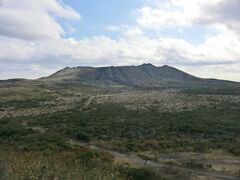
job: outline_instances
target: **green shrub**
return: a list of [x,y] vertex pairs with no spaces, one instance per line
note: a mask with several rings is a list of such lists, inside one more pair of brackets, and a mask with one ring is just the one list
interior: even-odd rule
[[141,180],[153,180],[157,179],[157,176],[154,171],[150,170],[151,169],[141,168],[140,169],[134,168],[123,168],[121,172],[126,174],[128,178],[126,179]]
[[230,146],[228,149],[229,152],[236,155],[240,156],[240,143],[231,145]]
[[83,141],[89,142],[90,140],[90,135],[89,135],[85,133],[77,133],[76,136],[77,139]]

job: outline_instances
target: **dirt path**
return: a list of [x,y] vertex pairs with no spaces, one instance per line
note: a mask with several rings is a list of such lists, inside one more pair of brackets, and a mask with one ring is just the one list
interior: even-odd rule
[[83,147],[87,147],[93,150],[95,150],[107,152],[109,153],[119,160],[125,162],[129,162],[139,166],[145,167],[144,166],[159,168],[169,168],[193,174],[209,177],[214,178],[226,180],[239,180],[240,178],[240,176],[236,175],[231,175],[225,174],[218,172],[214,172],[202,170],[193,169],[180,167],[172,165],[169,165],[162,163],[152,161],[141,158],[138,156],[123,154],[118,152],[105,149],[103,149],[99,147],[85,143],[80,142],[72,139],[69,139],[68,143],[71,145],[75,145]]
[[43,134],[47,131],[47,129],[39,126],[36,126],[32,127],[28,126],[27,122],[25,121],[23,121],[22,123],[22,127],[23,126],[28,129],[31,129],[40,133]]
[[106,97],[113,96],[115,95],[98,95],[94,96],[89,96],[87,101],[85,103],[80,109],[80,111],[81,111],[87,108],[92,102],[95,98],[102,97]]
[[80,109],[80,111],[81,111],[87,108],[91,103],[95,97],[96,96],[90,96],[86,102]]
[[[73,146],[87,147],[90,149],[94,150],[107,152],[112,155],[118,160],[124,162],[128,162],[136,165],[139,166],[145,167],[146,166],[156,168],[169,168],[177,170],[191,174],[194,174],[208,177],[217,179],[230,180],[239,180],[240,176],[235,174],[226,174],[219,172],[207,171],[203,170],[180,167],[173,165],[168,165],[163,163],[157,162],[152,161],[144,159],[138,156],[125,154],[117,152],[118,151],[113,151],[106,149],[101,148],[97,146],[82,142],[72,139],[68,138],[70,139],[67,139],[67,143]],[[38,126],[34,127],[27,126],[27,122],[23,122],[22,125],[27,128],[30,129],[37,131],[40,133],[44,133],[48,130],[46,129]],[[90,97],[86,103],[84,107],[86,108],[91,103],[94,98],[95,97]]]

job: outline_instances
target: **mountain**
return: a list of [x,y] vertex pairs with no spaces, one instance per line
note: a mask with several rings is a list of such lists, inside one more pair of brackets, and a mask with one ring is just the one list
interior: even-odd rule
[[115,66],[105,67],[75,67],[71,68],[67,67],[47,77],[41,79],[41,81],[66,82],[70,82],[74,83],[79,82],[90,84],[115,85],[129,86],[133,87],[148,88],[152,88],[167,87],[171,88],[178,87],[202,87],[217,86],[221,87],[226,86],[226,87],[239,86],[239,83],[228,81],[212,79],[205,79],[194,76],[179,70],[173,67],[165,65],[160,67],[157,67],[151,64],[143,64],[138,66],[121,66],[113,67]]

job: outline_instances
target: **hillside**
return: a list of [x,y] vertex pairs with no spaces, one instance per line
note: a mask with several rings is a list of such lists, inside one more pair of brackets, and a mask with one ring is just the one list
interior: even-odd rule
[[148,179],[152,180],[165,179],[196,179],[200,176],[208,179],[209,177],[231,179],[239,179],[240,165],[240,125],[239,121],[240,111],[240,87],[239,83],[227,81],[199,78],[191,75],[169,66],[156,67],[150,64],[144,64],[139,66],[105,67],[96,68],[92,67],[79,67],[63,69],[50,76],[34,80],[16,79],[0,81],[0,179],[25,179],[30,176],[34,179],[52,179],[56,178],[61,179],[107,179],[130,179],[139,180]]
[[211,86],[213,87],[217,86],[222,87],[232,87],[239,86],[239,84],[234,82],[221,80],[211,79],[203,79],[189,74],[172,67],[166,65],[159,67],[157,67],[151,64],[144,64],[137,66],[121,66],[113,67],[115,66],[105,67],[101,67],[97,68],[93,67],[75,67],[71,68],[67,67],[47,77],[40,79],[44,81],[65,82],[83,82],[89,84],[119,85],[123,86],[127,86],[145,88],[162,88],[169,87],[167,88],[182,87],[207,87]]

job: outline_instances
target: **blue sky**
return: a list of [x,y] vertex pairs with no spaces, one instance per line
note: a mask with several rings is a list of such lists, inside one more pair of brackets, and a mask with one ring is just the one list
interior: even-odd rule
[[96,0],[77,0],[79,1],[71,0],[64,0],[63,2],[74,8],[76,11],[81,12],[82,20],[78,22],[73,22],[72,24],[74,28],[78,30],[76,33],[72,35],[76,38],[80,38],[88,36],[109,35],[115,34],[107,31],[106,27],[110,25],[129,24],[135,23],[132,14],[132,10],[139,7],[143,4],[143,0],[123,0],[119,1],[100,0],[102,1]]
[[[76,30],[76,32],[68,34],[64,37],[73,37],[77,39],[80,39],[85,37],[105,35],[115,39],[119,37],[119,33],[109,31],[106,27],[111,25],[116,26],[123,24],[128,25],[136,25],[136,20],[134,16],[135,12],[134,11],[147,3],[143,0],[121,0],[116,1],[104,0],[88,0],[90,1],[80,0],[77,1],[73,0],[63,0],[64,3],[74,8],[77,12],[81,12],[82,20],[77,22],[71,22],[71,26]],[[206,34],[213,34],[217,32],[213,30],[203,26],[194,25],[194,26],[183,28],[182,29],[168,28],[156,31],[147,30],[147,32],[144,32],[153,37],[158,36],[169,36],[179,38],[183,38],[193,43],[200,43],[204,41]],[[64,21],[60,21],[61,25],[67,29],[69,28],[69,24]]]
[[197,76],[240,81],[240,4],[239,0],[142,0],[41,0],[37,1],[25,0],[1,0],[0,7],[0,79],[17,78],[36,78],[48,75],[67,66],[100,66],[123,65],[138,65],[144,63],[151,63],[157,66],[168,64]]

